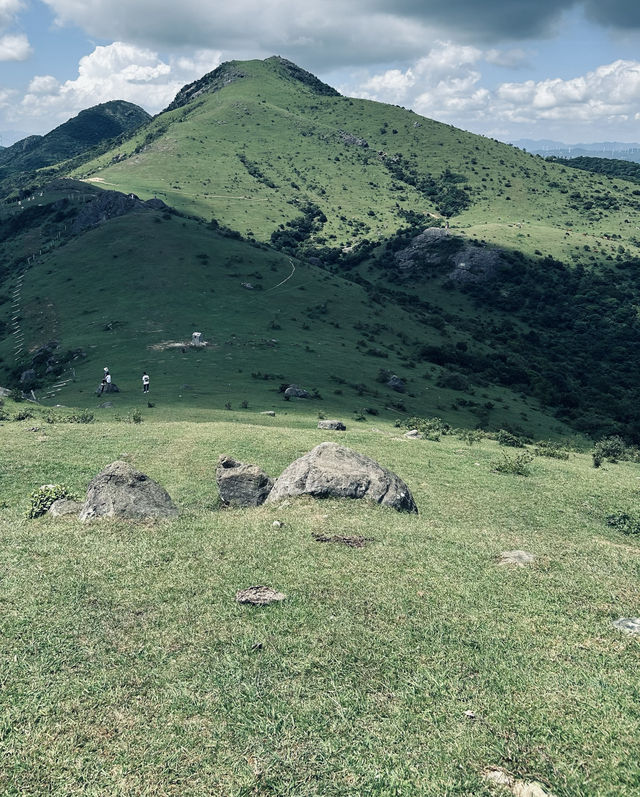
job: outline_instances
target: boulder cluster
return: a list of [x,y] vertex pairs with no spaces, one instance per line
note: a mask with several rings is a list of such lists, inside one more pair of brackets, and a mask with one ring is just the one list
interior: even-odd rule
[[[228,456],[220,456],[216,470],[216,480],[223,505],[233,507],[251,507],[304,495],[320,498],[332,497],[358,499],[363,498],[403,512],[417,513],[417,507],[409,489],[403,480],[365,455],[332,442],[324,442],[290,464],[275,481],[256,465],[243,463]],[[97,474],[90,483],[84,503],[77,503],[67,500],[55,502],[49,512],[55,516],[71,514],[85,522],[103,518],[113,518],[138,520],[175,517],[179,512],[167,491],[152,479],[123,461],[115,461]]]

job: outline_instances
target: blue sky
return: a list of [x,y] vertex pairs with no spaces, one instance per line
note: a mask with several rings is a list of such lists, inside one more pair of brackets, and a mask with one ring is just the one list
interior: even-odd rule
[[4,146],[29,133],[43,134],[85,108],[112,99],[126,99],[155,114],[169,103],[179,88],[229,59],[282,55],[305,67],[344,93],[411,107],[418,113],[476,132],[504,140],[549,138],[572,143],[608,140],[640,142],[640,3],[636,0],[506,0],[394,0],[320,0],[306,6],[295,0],[237,0],[232,4],[184,0],[179,5],[159,0],[0,0],[0,132]]

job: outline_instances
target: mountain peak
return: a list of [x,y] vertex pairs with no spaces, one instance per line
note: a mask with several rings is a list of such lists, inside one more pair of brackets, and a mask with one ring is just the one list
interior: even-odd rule
[[224,62],[214,70],[206,74],[198,80],[184,86],[178,93],[173,101],[164,111],[170,111],[184,106],[201,95],[216,92],[238,80],[257,77],[271,71],[282,78],[300,83],[315,94],[329,96],[341,96],[337,90],[324,83],[311,73],[303,69],[287,59],[280,56],[274,55],[262,61],[258,60],[246,61],[230,61]]

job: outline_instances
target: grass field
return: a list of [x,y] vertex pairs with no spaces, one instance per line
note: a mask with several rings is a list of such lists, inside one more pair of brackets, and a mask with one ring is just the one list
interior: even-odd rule
[[[9,795],[497,795],[481,773],[495,765],[524,780],[537,779],[550,793],[563,796],[640,794],[640,771],[636,755],[638,724],[638,640],[612,628],[612,619],[640,615],[640,540],[607,527],[606,514],[634,510],[640,487],[640,466],[625,462],[594,469],[588,453],[573,453],[567,461],[536,457],[527,478],[493,472],[504,450],[490,439],[471,446],[450,435],[437,442],[409,441],[386,420],[349,425],[339,440],[395,471],[409,484],[421,512],[406,516],[365,502],[304,500],[247,510],[221,510],[214,477],[216,459],[223,453],[258,464],[274,477],[295,458],[327,438],[310,410],[269,417],[194,408],[173,422],[147,412],[142,423],[101,419],[93,424],[46,423],[46,409],[31,408],[36,417],[2,422],[0,544],[1,657],[0,792]],[[84,526],[74,519],[26,518],[30,492],[44,482],[64,482],[79,497],[102,466],[122,458],[163,484],[181,509],[178,521],[137,524],[107,521]],[[282,604],[257,609],[235,604],[235,591],[252,584],[268,584],[288,596]],[[537,556],[530,568],[497,565],[500,551],[523,549]],[[371,537],[362,550],[313,540],[316,533]],[[4,402],[9,419],[26,405]]]

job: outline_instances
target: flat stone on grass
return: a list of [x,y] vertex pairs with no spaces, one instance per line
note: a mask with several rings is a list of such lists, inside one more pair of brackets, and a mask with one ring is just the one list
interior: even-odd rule
[[613,622],[613,626],[619,630],[632,635],[640,635],[640,617],[636,617],[632,618],[620,618]]
[[258,585],[241,590],[236,593],[235,600],[239,603],[255,605],[268,605],[274,602],[278,602],[282,601],[287,597],[282,593],[278,592],[268,586]]
[[523,567],[531,565],[534,563],[536,556],[523,550],[516,550],[512,551],[505,551],[501,553],[497,564],[504,565],[511,565],[519,567]]

